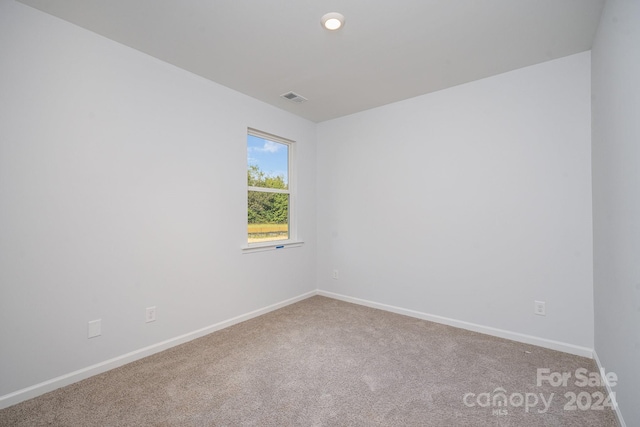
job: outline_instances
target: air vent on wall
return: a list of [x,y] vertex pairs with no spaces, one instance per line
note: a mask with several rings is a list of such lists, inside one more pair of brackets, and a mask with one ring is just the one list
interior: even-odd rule
[[293,92],[289,92],[284,94],[280,95],[282,97],[293,102],[298,103],[302,103],[306,101],[307,101],[307,99],[300,95]]

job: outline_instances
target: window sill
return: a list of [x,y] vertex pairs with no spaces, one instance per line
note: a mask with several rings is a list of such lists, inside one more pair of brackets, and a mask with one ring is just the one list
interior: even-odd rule
[[273,250],[278,250],[299,247],[303,245],[305,241],[270,241],[272,242],[257,243],[242,247],[242,252],[246,254],[247,253],[261,252]]

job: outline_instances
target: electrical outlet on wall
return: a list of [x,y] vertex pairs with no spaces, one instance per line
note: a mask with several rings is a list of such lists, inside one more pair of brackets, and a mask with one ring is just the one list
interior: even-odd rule
[[332,278],[335,280],[339,279],[338,278],[338,270],[336,269],[334,269],[332,274]]
[[154,306],[146,308],[146,323],[153,322],[156,320],[156,308],[157,307]]
[[534,314],[544,316],[546,316],[546,303],[542,301],[534,301]]
[[88,338],[93,338],[101,335],[101,319],[98,319],[88,322]]

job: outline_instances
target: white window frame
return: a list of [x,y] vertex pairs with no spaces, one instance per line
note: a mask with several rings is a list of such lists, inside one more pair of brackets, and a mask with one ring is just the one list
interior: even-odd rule
[[[305,243],[298,237],[297,214],[297,175],[296,152],[296,142],[292,140],[268,133],[252,128],[247,128],[247,137],[245,137],[245,145],[249,135],[286,145],[288,148],[288,175],[287,190],[247,186],[246,191],[248,196],[248,191],[254,191],[289,194],[289,223],[288,227],[289,235],[289,239],[275,240],[263,242],[248,243],[247,227],[248,223],[248,217],[245,223],[245,245],[242,249],[243,253],[247,253],[298,247]],[[245,204],[245,216],[248,210]],[[247,163],[246,167],[247,171],[249,166]],[[249,198],[245,197],[245,202]]]

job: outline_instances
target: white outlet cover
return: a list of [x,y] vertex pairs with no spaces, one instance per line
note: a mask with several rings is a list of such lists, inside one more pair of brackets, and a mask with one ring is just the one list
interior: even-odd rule
[[156,307],[154,306],[152,307],[150,307],[146,308],[146,321],[147,323],[152,322],[156,320]]
[[97,320],[90,321],[88,324],[88,338],[93,338],[101,335],[101,319],[95,319]]
[[542,301],[534,301],[534,314],[544,316],[546,316],[546,303]]

